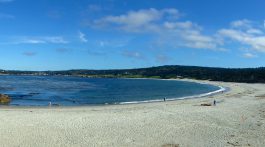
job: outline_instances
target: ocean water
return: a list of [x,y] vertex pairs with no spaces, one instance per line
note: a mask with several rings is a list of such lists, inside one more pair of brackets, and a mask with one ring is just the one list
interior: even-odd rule
[[12,101],[9,105],[32,106],[46,106],[50,103],[66,106],[95,105],[100,104],[120,104],[136,102],[161,101],[166,97],[168,99],[175,99],[210,93],[219,90],[220,87],[204,84],[190,82],[166,80],[142,79],[116,79],[94,78],[68,77],[59,76],[0,76],[0,93],[7,94],[12,97]]

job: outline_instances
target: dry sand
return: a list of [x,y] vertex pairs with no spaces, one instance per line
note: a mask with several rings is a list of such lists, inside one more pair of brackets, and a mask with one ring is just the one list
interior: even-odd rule
[[[123,105],[101,106],[77,107],[34,108],[10,107],[0,107],[0,146],[7,147],[16,147],[20,146],[31,147],[38,147],[57,146],[68,147],[81,146],[85,147],[90,146],[164,146],[197,147],[249,146],[258,147],[265,147],[265,84],[246,84],[199,81],[231,88],[230,91],[222,94],[196,99],[152,103]],[[211,103],[215,98],[217,101],[217,106],[199,106],[203,103]]]

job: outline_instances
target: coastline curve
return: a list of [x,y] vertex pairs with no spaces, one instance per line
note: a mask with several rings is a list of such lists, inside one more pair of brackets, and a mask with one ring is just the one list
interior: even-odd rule
[[[188,79],[189,80],[178,80],[181,81],[192,82],[194,83],[205,84],[219,87],[219,89],[214,91],[209,92],[195,95],[189,96],[180,97],[174,98],[169,98],[165,100],[167,101],[172,101],[183,100],[190,99],[201,98],[214,95],[221,93],[223,93],[229,91],[229,88],[228,88],[221,86],[207,83],[203,83],[196,81]],[[123,105],[134,104],[149,103],[160,102],[164,102],[164,100],[162,99],[155,99],[151,100],[138,101],[122,102],[116,103],[114,104]],[[161,80],[168,80],[166,79],[158,79]]]

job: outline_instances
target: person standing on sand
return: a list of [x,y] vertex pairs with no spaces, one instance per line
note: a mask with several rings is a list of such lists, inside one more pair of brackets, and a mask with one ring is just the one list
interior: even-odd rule
[[214,100],[213,103],[214,106],[216,106],[216,100]]
[[164,101],[166,101],[166,97],[164,97]]

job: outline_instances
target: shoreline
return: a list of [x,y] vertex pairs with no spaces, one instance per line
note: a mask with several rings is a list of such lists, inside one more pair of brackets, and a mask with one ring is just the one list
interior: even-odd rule
[[201,98],[209,96],[213,96],[228,91],[228,89],[224,87],[220,86],[216,86],[220,88],[221,89],[216,90],[211,92],[205,93],[189,96],[180,97],[176,98],[167,98],[165,101],[161,99],[148,100],[144,101],[136,101],[124,102],[120,102],[116,104],[105,104],[108,105],[126,105],[133,104],[150,103],[162,102],[169,101],[176,101],[180,100],[195,99]]
[[[210,81],[203,80],[185,79],[163,79],[145,78],[122,78],[125,79],[142,79],[159,80],[178,81],[190,82],[192,83],[205,84],[213,86],[219,87],[219,89],[214,91],[210,91],[210,92],[193,95],[174,98],[167,98],[166,101],[174,101],[190,99],[195,99],[211,96],[229,91],[229,89],[216,84],[210,83],[209,83]],[[21,105],[0,105],[0,110],[2,106],[3,107],[23,107],[27,108],[34,107],[56,107],[87,107],[96,106],[115,105],[124,105],[135,104],[148,103],[165,102],[163,99],[150,99],[152,100],[134,101],[120,102],[100,104],[94,104],[76,105],[72,105],[74,106],[68,105],[70,106],[64,105],[60,105],[52,106],[46,105],[48,106],[38,105],[31,105],[27,106]]]
[[[79,146],[150,146],[161,147],[169,144],[184,147],[192,146],[201,147],[230,146],[246,146],[265,147],[265,84],[227,83],[222,82],[202,81],[204,83],[214,84],[230,88],[230,90],[222,94],[218,94],[197,99],[188,99],[176,101],[169,101],[157,103],[147,103],[124,105],[111,105],[87,107],[88,106],[68,107],[32,107],[28,108],[14,107],[1,107],[0,110],[0,135],[3,147],[23,146],[64,146],[66,147]],[[201,104],[212,102],[214,99],[218,102],[216,106],[201,106]]]

